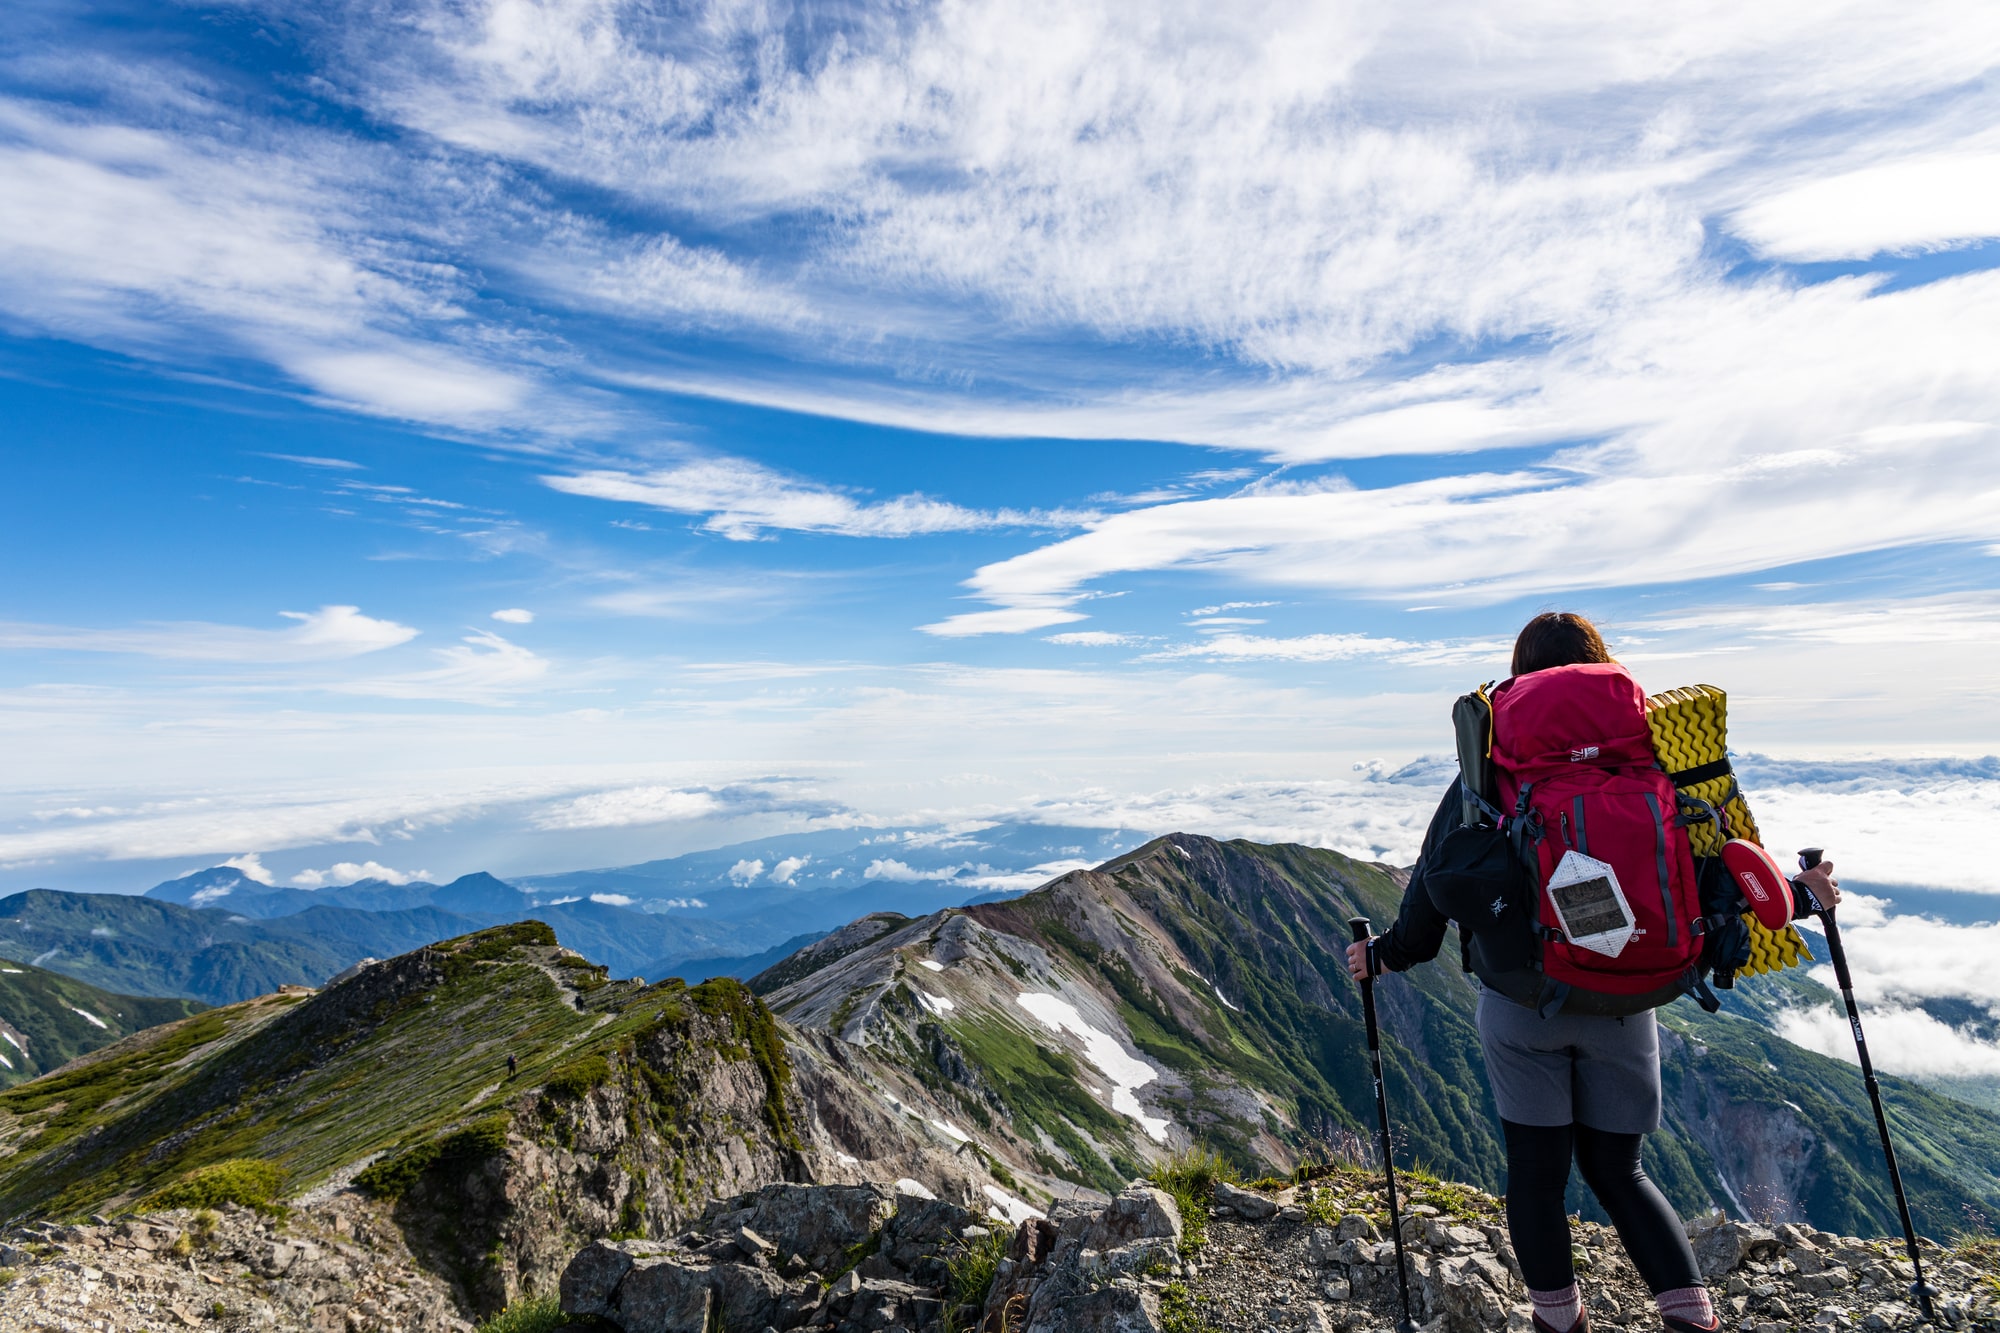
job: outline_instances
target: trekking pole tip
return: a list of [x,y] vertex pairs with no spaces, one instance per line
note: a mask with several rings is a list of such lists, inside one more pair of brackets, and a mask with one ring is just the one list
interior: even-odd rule
[[1357,943],[1366,941],[1372,935],[1372,927],[1368,918],[1363,916],[1350,917],[1349,925],[1353,941]]

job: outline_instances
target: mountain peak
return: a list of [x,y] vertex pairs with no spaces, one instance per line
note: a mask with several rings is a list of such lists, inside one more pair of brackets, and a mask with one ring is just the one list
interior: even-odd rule
[[143,896],[193,907],[207,906],[238,893],[266,893],[277,891],[274,886],[251,877],[238,867],[231,865],[217,865],[160,883],[147,890]]

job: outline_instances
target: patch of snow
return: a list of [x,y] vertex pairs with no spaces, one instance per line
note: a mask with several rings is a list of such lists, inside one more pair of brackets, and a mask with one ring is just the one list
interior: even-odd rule
[[108,1024],[86,1010],[73,1006],[66,1006],[95,1026],[101,1029],[108,1030]]
[[1182,848],[1176,844],[1169,843],[1168,848],[1185,859],[1188,859],[1188,853]]
[[1074,1006],[1052,994],[1021,992],[1016,1001],[1045,1027],[1059,1033],[1066,1030],[1082,1040],[1085,1058],[1095,1065],[1112,1086],[1112,1109],[1135,1120],[1153,1141],[1165,1143],[1168,1120],[1146,1115],[1134,1091],[1158,1078],[1157,1071],[1124,1049],[1114,1037],[1087,1024]]
[[25,1049],[12,1031],[0,1030],[0,1038],[12,1045],[25,1056]]
[[1220,1002],[1227,1008],[1235,1012],[1243,1012],[1239,1008],[1229,1001],[1214,982],[1210,980],[1209,984]]
[[988,1214],[992,1218],[1017,1226],[1023,1221],[1033,1218],[1045,1218],[1046,1214],[997,1186],[989,1184],[981,1187],[983,1191],[993,1202]]
[[836,1159],[840,1164],[850,1166],[858,1164],[859,1159],[853,1155],[843,1152],[835,1152]]
[[941,996],[933,996],[919,989],[914,992],[922,1005],[930,1012],[941,1017],[948,1015],[955,1008],[955,1004],[951,999]]
[[30,960],[30,965],[39,967],[49,959],[59,954],[61,950],[59,946],[49,949]]
[[908,1177],[899,1179],[894,1183],[897,1193],[934,1201],[937,1197],[933,1192],[921,1183]]
[[0,973],[20,975],[24,974],[22,969],[6,967],[0,967]]
[[934,972],[942,972],[944,969],[944,965],[932,959],[924,959],[919,961],[920,966],[924,967]]
[[933,1118],[928,1122],[940,1131],[960,1142],[971,1142],[971,1136],[951,1123]]
[[93,937],[108,938],[114,938],[116,933],[112,928],[104,926],[92,927],[90,933]]
[[0,1065],[4,1065],[6,1069],[11,1071],[14,1067],[13,1062],[3,1054],[0,1054]]

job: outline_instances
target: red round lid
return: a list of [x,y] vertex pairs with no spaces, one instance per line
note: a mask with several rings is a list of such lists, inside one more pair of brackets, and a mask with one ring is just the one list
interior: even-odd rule
[[1740,839],[1731,839],[1722,848],[1722,859],[1726,870],[1760,922],[1771,931],[1782,931],[1790,923],[1793,913],[1793,896],[1789,880],[1775,859],[1762,846]]

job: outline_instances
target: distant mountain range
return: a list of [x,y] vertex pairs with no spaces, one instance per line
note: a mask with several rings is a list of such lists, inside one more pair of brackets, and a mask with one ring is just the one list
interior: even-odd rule
[[138,1032],[200,1012],[206,1007],[196,1001],[113,994],[68,976],[16,963],[0,963],[0,1090],[55,1070],[69,1061]]
[[823,933],[873,910],[920,914],[973,901],[1006,897],[1118,850],[1131,835],[1112,830],[1005,824],[976,830],[929,828],[830,831],[766,839],[630,866],[504,880],[480,871],[443,883],[368,880],[314,890],[266,882],[232,866],[214,866],[154,886],[139,897],[33,890],[0,900],[0,957],[30,962],[115,990],[230,1004],[287,984],[316,985],[362,958],[391,956],[436,940],[531,916],[552,926],[561,942],[628,978],[750,976]]

